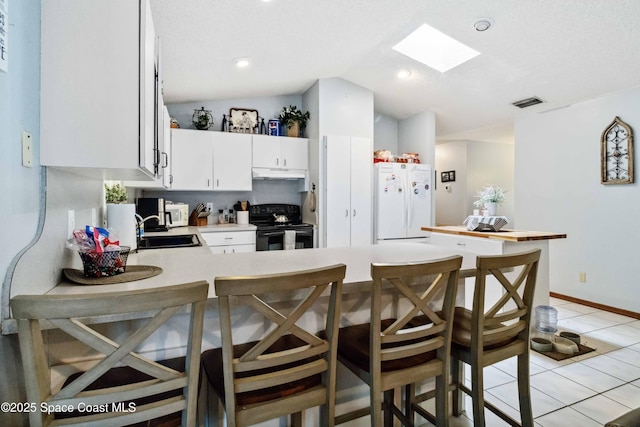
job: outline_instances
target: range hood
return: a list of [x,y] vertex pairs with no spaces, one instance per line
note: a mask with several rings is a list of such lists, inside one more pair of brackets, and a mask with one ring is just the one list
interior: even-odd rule
[[307,169],[281,169],[259,168],[253,168],[252,173],[253,179],[278,179],[282,180],[293,179],[303,179],[307,177]]

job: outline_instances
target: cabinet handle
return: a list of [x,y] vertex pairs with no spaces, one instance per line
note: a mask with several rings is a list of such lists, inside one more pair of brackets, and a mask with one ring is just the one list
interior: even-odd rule
[[232,248],[232,253],[235,253],[235,248]]
[[287,163],[286,157],[285,159],[283,159],[284,164],[282,165],[286,167]]
[[233,240],[233,237],[225,237],[225,240]]
[[349,213],[347,208],[345,211],[345,217],[348,217]]
[[357,213],[355,209],[353,211],[353,217],[355,217]]
[[208,189],[211,185],[210,179],[207,179],[207,187]]
[[457,243],[458,246],[464,247],[467,245],[464,243]]
[[216,179],[216,187],[219,187],[219,179]]
[[162,152],[162,154],[164,158],[164,163],[162,167],[163,168],[167,168],[168,166],[168,154],[166,152]]
[[278,167],[279,163],[279,158],[276,158],[276,164]]

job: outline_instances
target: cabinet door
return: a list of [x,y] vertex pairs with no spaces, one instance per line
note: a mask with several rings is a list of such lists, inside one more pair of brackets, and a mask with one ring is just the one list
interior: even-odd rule
[[299,138],[277,137],[280,141],[280,157],[281,167],[289,169],[308,169],[308,139],[304,138]]
[[250,134],[245,134],[225,133],[214,133],[213,164],[213,189],[217,191],[252,191],[252,138]]
[[158,145],[157,132],[159,119],[158,114],[159,95],[158,88],[158,74],[157,69],[158,61],[156,44],[157,40],[149,2],[145,0],[141,2],[141,24],[140,71],[140,133],[140,167],[154,174],[156,173],[156,156]]
[[350,149],[350,171],[351,239],[351,246],[372,244],[372,196],[373,192],[372,183],[372,161],[371,157],[372,149],[370,139],[352,137]]
[[326,167],[325,174],[326,206],[325,213],[326,247],[342,247],[351,245],[351,224],[351,181],[350,147],[350,137],[340,136],[329,136],[325,138]]
[[213,169],[212,171],[213,147],[213,133],[205,131],[193,130],[171,129],[172,141],[171,153],[172,163],[172,171],[173,181],[171,186],[172,190],[210,190],[213,188],[212,183]]
[[280,148],[279,137],[264,135],[253,135],[253,167],[270,168],[279,168],[283,167],[280,163]]

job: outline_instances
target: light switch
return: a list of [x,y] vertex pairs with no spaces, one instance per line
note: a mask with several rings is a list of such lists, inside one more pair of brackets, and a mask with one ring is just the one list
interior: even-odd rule
[[33,166],[33,150],[32,139],[31,134],[23,130],[22,135],[22,165],[29,168]]

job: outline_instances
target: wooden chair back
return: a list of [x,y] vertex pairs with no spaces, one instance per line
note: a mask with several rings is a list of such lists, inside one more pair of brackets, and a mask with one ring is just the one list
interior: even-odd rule
[[[228,425],[249,425],[289,414],[293,414],[314,406],[323,406],[321,413],[322,425],[332,425],[335,401],[336,361],[337,343],[342,287],[346,266],[341,264],[329,267],[285,274],[244,277],[217,277],[214,282],[219,303],[224,383],[224,398]],[[232,324],[232,312],[234,307],[250,308],[264,318],[266,334],[239,354],[236,337],[240,323]],[[260,394],[262,390],[278,387],[285,387],[289,383],[317,375],[322,375],[322,385],[272,401],[243,407],[237,404],[237,394],[244,393]],[[321,339],[316,335],[317,331],[298,324],[302,316],[311,311],[314,304],[330,288],[330,297],[325,321],[326,339]],[[293,309],[287,311],[276,306],[283,301],[298,301]],[[285,338],[294,338],[287,341],[286,349],[275,351],[269,348]]]
[[[29,415],[31,426],[66,425],[81,421],[89,425],[127,425],[182,411],[182,426],[195,425],[204,306],[208,292],[208,282],[202,281],[147,290],[104,293],[91,292],[74,295],[21,295],[11,299],[12,314],[17,321],[28,401],[36,404],[37,410]],[[46,348],[43,338],[43,327],[46,322],[105,355],[95,365],[58,391],[52,390]],[[135,348],[172,317],[186,307],[190,310],[189,333],[184,372],[168,368],[135,352]],[[119,343],[95,331],[88,325],[100,316],[123,316],[147,311],[150,318],[141,323],[140,328]],[[117,365],[126,365],[151,377],[152,379],[122,386],[86,391],[99,378]],[[40,406],[78,408],[96,405],[107,410],[77,418],[58,418],[40,411]],[[139,406],[128,412],[128,405],[121,402],[132,401],[172,390],[181,390],[178,396]],[[119,412],[113,408],[125,408]]]
[[[528,343],[529,332],[538,266],[541,251],[538,249],[522,253],[493,256],[478,256],[477,261],[477,268],[472,311],[471,348],[478,350],[484,346],[502,343],[518,338]],[[502,296],[488,308],[485,303],[485,294],[488,277],[493,277],[501,285],[503,292]],[[507,276],[515,277],[512,281]]]
[[[387,362],[404,359],[431,352],[437,352],[440,360],[447,359],[451,335],[453,308],[455,304],[458,276],[463,257],[456,256],[448,258],[424,263],[372,264],[371,273],[373,280],[371,316],[371,350],[370,354],[372,371]],[[386,327],[382,327],[382,296],[383,288],[388,285],[392,286],[399,300],[403,300],[405,304],[397,308],[393,323]],[[402,384],[414,382],[409,380]],[[416,324],[416,318],[421,320]]]

